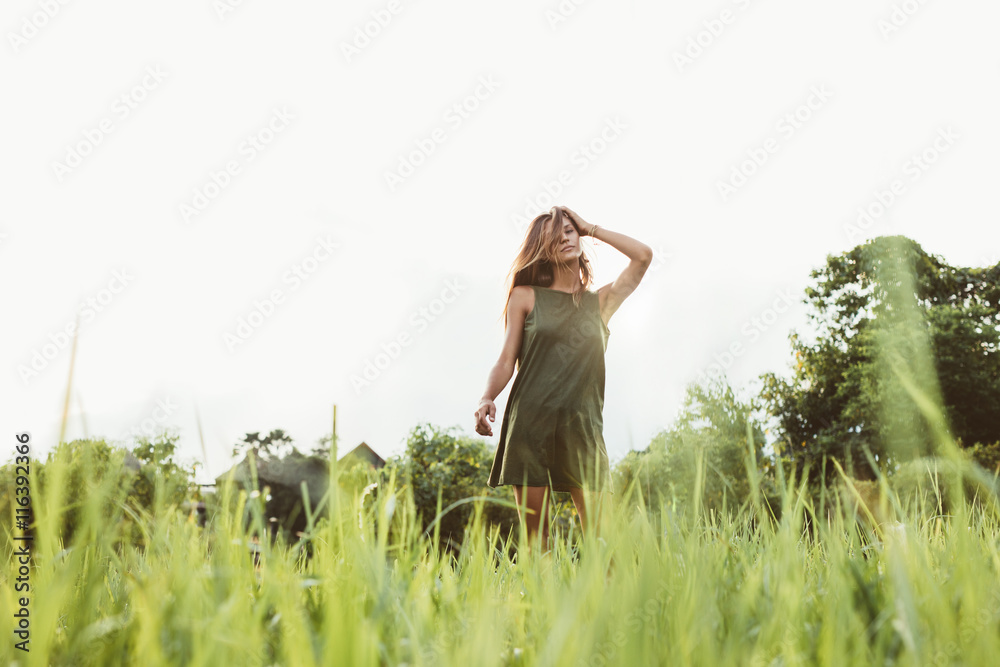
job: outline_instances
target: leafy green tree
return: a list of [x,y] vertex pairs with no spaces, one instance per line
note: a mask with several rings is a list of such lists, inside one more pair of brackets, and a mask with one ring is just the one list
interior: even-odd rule
[[[767,372],[761,397],[777,420],[779,439],[775,447],[800,470],[808,465],[814,482],[818,480],[824,457],[837,457],[858,480],[876,477],[864,453],[866,449],[890,473],[903,460],[928,454],[934,446],[931,430],[908,410],[886,409],[902,404],[904,392],[889,366],[892,358],[913,369],[923,364],[923,340],[928,341],[931,377],[923,389],[940,398],[953,435],[967,443],[994,443],[1000,436],[1000,329],[1000,265],[986,268],[953,268],[906,237],[879,237],[840,255],[828,257],[825,266],[811,272],[817,285],[807,288],[805,301],[814,308],[808,315],[817,332],[815,342],[806,342],[795,332],[790,337],[795,360],[789,380]],[[918,314],[916,326],[906,319],[911,308]],[[827,465],[827,481],[837,473]],[[904,276],[893,267],[909,268]]]

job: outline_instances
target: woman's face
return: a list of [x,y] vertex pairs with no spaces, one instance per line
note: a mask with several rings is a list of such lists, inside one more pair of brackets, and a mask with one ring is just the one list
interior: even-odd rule
[[563,215],[562,218],[561,242],[558,251],[561,257],[566,261],[574,261],[581,255],[582,251],[580,243],[580,238],[575,227],[570,221],[567,216]]

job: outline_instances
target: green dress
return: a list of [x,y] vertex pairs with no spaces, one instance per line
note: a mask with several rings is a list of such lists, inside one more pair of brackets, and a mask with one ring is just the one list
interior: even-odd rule
[[503,485],[549,486],[557,492],[578,488],[613,490],[603,434],[603,412],[605,377],[605,353],[610,332],[601,316],[598,293],[585,290],[578,308],[571,293],[539,286],[532,286],[535,297],[534,307],[525,319],[522,343],[517,360],[517,371],[503,415],[500,435],[488,484],[492,488]]

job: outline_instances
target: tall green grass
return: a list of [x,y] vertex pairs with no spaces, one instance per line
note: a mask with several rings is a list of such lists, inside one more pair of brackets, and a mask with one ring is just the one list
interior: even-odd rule
[[[780,522],[773,522],[766,507],[750,502],[733,515],[685,513],[665,501],[652,513],[634,489],[623,490],[601,528],[601,539],[575,532],[557,536],[552,556],[507,558],[481,521],[480,500],[458,557],[437,551],[433,534],[422,530],[407,492],[391,482],[377,494],[340,491],[332,518],[311,526],[309,545],[261,542],[258,564],[247,547],[254,532],[265,534],[259,497],[223,487],[221,507],[204,528],[176,508],[162,507],[137,519],[147,534],[145,551],[119,544],[119,527],[103,517],[113,483],[100,481],[84,499],[60,498],[58,483],[36,505],[30,654],[14,650],[12,635],[4,631],[3,664],[135,665],[432,665],[527,664],[550,665],[657,664],[992,664],[1000,651],[1000,527],[990,506],[958,504],[952,516],[941,516],[936,507],[904,506],[885,483],[898,521],[865,521],[866,505],[851,506],[835,497],[829,512],[819,513],[790,471],[783,490]],[[55,526],[60,510],[80,502],[81,524],[71,544],[61,544]],[[6,569],[2,589],[4,627],[10,630],[15,594]],[[4,517],[4,556],[11,562],[10,521]]]

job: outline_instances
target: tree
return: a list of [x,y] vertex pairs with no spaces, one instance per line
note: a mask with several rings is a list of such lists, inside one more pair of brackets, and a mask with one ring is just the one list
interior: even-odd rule
[[246,452],[253,452],[258,458],[277,459],[296,450],[293,444],[293,440],[281,429],[275,429],[262,439],[259,432],[247,433],[242,441],[236,444],[233,449],[233,456],[237,457]]
[[[859,480],[876,477],[866,460],[865,449],[889,472],[902,461],[933,451],[933,430],[911,409],[897,375],[900,368],[923,379],[921,388],[940,401],[949,422],[951,434],[966,443],[988,443],[1000,439],[1000,354],[1000,265],[986,268],[954,268],[905,237],[879,237],[837,256],[828,256],[826,265],[810,273],[817,285],[807,288],[805,302],[814,308],[808,315],[817,332],[815,343],[807,343],[794,331],[790,338],[795,359],[790,380],[764,373],[761,397],[778,422],[780,452],[801,470],[808,464],[813,481],[818,481],[824,457],[837,457]],[[920,371],[925,362],[930,374]],[[827,478],[836,473],[828,466]]]

